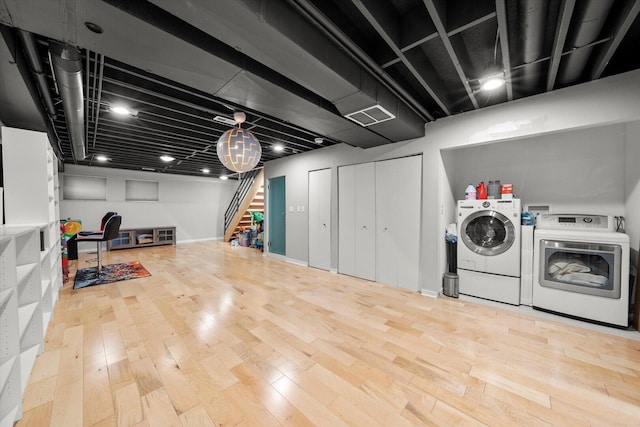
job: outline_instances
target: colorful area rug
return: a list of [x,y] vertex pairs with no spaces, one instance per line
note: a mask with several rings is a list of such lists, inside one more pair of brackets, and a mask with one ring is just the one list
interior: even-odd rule
[[76,289],[97,285],[150,276],[151,274],[137,261],[133,261],[135,262],[104,265],[100,274],[97,274],[97,267],[90,267],[77,270],[73,288]]

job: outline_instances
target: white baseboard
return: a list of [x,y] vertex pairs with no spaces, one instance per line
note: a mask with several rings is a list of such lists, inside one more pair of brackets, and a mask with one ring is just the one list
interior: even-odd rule
[[207,241],[221,241],[225,238],[219,236],[217,237],[205,238],[199,239],[179,240],[176,241],[176,244],[191,243]]
[[285,256],[269,252],[265,251],[264,253],[265,255],[273,258],[276,259],[284,261],[287,261],[287,259]]
[[421,295],[434,298],[439,298],[440,294],[440,291],[434,291],[426,289],[421,289],[420,291]]
[[337,274],[338,273],[337,268],[330,268],[329,272],[335,274]]
[[286,262],[301,266],[306,267],[308,267],[308,263],[306,262],[290,258],[285,258],[285,260]]

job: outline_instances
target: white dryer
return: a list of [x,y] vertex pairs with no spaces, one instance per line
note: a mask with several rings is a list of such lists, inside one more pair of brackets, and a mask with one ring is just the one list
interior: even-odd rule
[[629,235],[615,231],[613,218],[599,215],[544,215],[537,221],[534,240],[534,267],[532,305],[536,308],[593,321],[624,327],[628,327],[629,317]]
[[458,200],[458,224],[457,264],[459,280],[459,293],[517,305],[520,303],[521,225],[521,201],[517,199],[508,200],[496,199],[487,200]]

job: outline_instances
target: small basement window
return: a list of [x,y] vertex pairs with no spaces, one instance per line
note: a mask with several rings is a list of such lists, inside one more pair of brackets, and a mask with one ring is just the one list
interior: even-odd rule
[[127,180],[125,182],[125,201],[159,201],[159,183],[156,181]]

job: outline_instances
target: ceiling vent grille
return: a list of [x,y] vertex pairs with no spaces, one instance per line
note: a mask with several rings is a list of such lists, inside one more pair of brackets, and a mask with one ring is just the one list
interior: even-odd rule
[[345,117],[359,124],[364,127],[370,126],[376,124],[389,120],[397,118],[391,113],[380,105],[375,105],[361,110],[350,113],[345,115]]
[[214,121],[232,126],[234,126],[237,124],[235,120],[222,116],[215,116],[213,119]]

